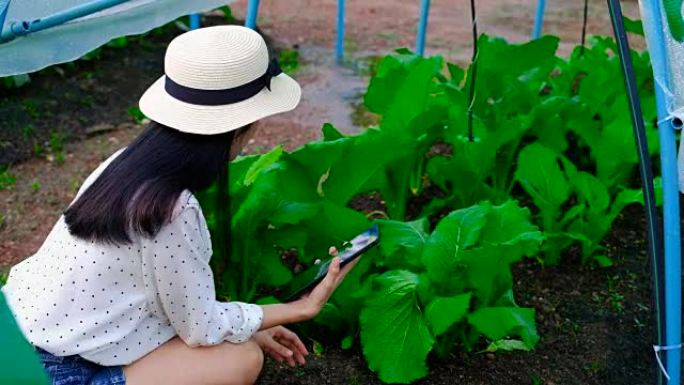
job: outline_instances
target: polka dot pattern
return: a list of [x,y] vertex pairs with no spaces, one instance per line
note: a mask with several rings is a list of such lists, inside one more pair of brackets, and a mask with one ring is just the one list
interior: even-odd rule
[[7,283],[2,289],[22,330],[32,344],[58,356],[78,354],[87,359],[102,365],[126,365],[140,358],[176,335],[192,346],[217,344],[226,341],[237,343],[245,342],[260,328],[263,316],[261,306],[239,302],[222,303],[215,300],[216,295],[209,261],[212,253],[210,236],[199,204],[189,191],[185,191],[179,199],[173,218],[154,239],[138,237],[129,245],[107,245],[75,238],[70,235],[63,218],[59,220],[38,252],[12,269]]

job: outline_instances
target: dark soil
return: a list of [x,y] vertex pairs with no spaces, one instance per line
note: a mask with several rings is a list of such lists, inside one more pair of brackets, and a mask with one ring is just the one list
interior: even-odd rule
[[[430,357],[430,375],[415,384],[449,385],[454,384],[482,385],[501,384],[590,385],[595,384],[618,385],[643,385],[653,383],[655,378],[655,363],[650,346],[654,343],[653,318],[651,310],[651,280],[645,241],[645,222],[642,206],[632,205],[624,210],[616,222],[613,230],[604,242],[607,254],[615,260],[615,266],[608,268],[580,267],[578,250],[569,250],[561,266],[546,269],[530,259],[514,267],[516,297],[520,306],[534,307],[537,312],[537,326],[541,339],[535,351],[497,354],[468,353],[456,348],[449,358],[441,360]],[[325,352],[312,356],[306,366],[294,369],[268,360],[259,385],[381,384],[374,373],[370,372],[358,348],[347,351],[326,345]]]
[[[133,120],[130,109],[137,106],[139,97],[150,84],[163,73],[163,58],[167,44],[184,30],[171,23],[140,36],[128,37],[126,46],[121,47],[103,46],[92,58],[50,67],[31,74],[31,84],[17,89],[0,89],[0,165],[12,164],[43,153],[62,142],[82,139],[87,136],[111,130],[120,123]],[[203,20],[204,25],[225,24],[224,18],[216,16],[205,16]]]
[[386,204],[379,192],[375,192],[368,194],[364,194],[353,198],[348,206],[353,209],[367,214],[370,219],[383,219],[387,217],[387,209]]
[[50,148],[50,137],[61,137],[62,141],[81,139],[86,136],[86,131],[98,122],[101,130],[111,129],[115,123],[127,117],[129,108],[136,106],[139,95],[163,72],[163,61],[164,46],[173,36],[170,30],[166,36],[151,36],[145,39],[145,44],[141,47],[138,42],[133,42],[126,47],[102,49],[99,60],[89,61],[82,60],[74,63],[52,67],[31,75],[31,84],[15,90],[0,89],[0,142],[5,144],[0,152],[0,164],[10,164],[27,159]]

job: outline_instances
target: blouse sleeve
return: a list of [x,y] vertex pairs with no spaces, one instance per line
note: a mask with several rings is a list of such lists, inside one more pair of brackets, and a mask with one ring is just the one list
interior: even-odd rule
[[241,302],[216,302],[213,274],[209,264],[211,253],[211,243],[205,220],[198,203],[193,196],[190,201],[181,207],[179,212],[170,223],[163,227],[154,239],[147,239],[143,255],[149,273],[146,275],[147,285],[156,289],[156,294],[166,316],[180,337],[190,346],[213,345],[226,341],[237,343],[245,342],[260,328],[264,312],[260,306]]

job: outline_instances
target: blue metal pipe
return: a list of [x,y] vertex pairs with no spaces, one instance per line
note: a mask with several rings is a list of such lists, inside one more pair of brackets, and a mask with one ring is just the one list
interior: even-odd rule
[[335,60],[337,64],[342,64],[344,59],[344,49],[345,27],[345,0],[338,0],[337,15],[337,30],[336,41],[335,56]]
[[[675,139],[675,135],[671,122],[667,121],[659,130],[659,134],[661,157],[662,183],[664,198],[664,209],[665,283],[665,338],[667,346],[677,346],[681,344],[681,261],[679,199]],[[668,357],[666,366],[670,379],[669,384],[680,384],[680,373],[681,349],[673,349],[662,352]],[[662,89],[656,86],[656,99],[658,106],[658,118],[660,122],[667,118],[667,112],[665,108],[665,96]]]
[[4,30],[0,36],[0,43],[12,40],[16,37],[43,30],[59,25],[63,24],[72,20],[104,10],[128,1],[129,0],[95,0],[57,13],[43,18],[30,21],[12,22],[7,29]]
[[533,31],[532,36],[533,39],[537,39],[541,36],[545,9],[546,0],[538,0],[537,8],[535,18]]
[[197,29],[201,27],[201,21],[200,14],[194,13],[196,14],[193,14],[189,15],[190,29],[192,30]]
[[245,22],[245,26],[252,29],[256,29],[256,23],[258,14],[258,10],[260,1],[258,0],[249,0],[248,5]]
[[416,52],[420,55],[424,55],[425,45],[425,41],[428,23],[428,18],[430,6],[430,0],[421,0],[421,6],[419,19],[419,23],[416,42]]
[[10,0],[0,0],[0,37],[2,34],[2,32],[6,16],[9,8]]
[[[664,205],[663,209],[664,221],[664,235],[665,315],[665,342],[667,346],[678,347],[681,343],[681,245],[679,197],[674,127],[667,111],[668,99],[666,91],[663,87],[671,87],[671,78],[662,17],[661,0],[642,2],[644,13],[645,27],[647,27],[646,19],[650,17],[651,23],[647,33],[649,51],[652,58],[654,77],[664,79],[664,84],[660,82],[655,82],[655,90],[659,128],[659,134]],[[681,352],[679,348],[659,352],[666,359],[665,366],[669,377],[668,384],[680,385]]]

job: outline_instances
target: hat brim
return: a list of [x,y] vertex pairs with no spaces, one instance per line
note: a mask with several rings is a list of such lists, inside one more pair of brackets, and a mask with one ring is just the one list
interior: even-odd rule
[[185,103],[169,95],[165,89],[165,75],[150,86],[140,99],[139,105],[140,109],[149,119],[183,132],[207,135],[225,133],[239,128],[263,118],[292,110],[298,105],[301,97],[301,89],[298,83],[288,75],[283,73],[271,79],[270,91],[266,88],[253,97],[240,102],[226,105],[208,106]]

